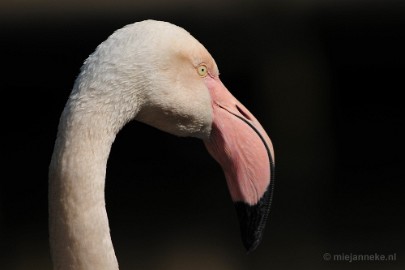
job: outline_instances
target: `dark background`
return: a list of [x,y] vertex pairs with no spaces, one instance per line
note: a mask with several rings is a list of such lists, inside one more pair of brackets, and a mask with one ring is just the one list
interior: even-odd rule
[[[79,1],[51,2],[39,0],[0,3],[1,93],[0,115],[1,119],[0,242],[0,269],[51,269],[47,233],[47,172],[60,115],[82,63],[93,50],[115,30],[127,24],[149,18],[169,21],[185,28],[206,46],[218,63],[222,80],[232,93],[256,115],[272,138],[276,154],[276,183],[272,208],[263,243],[254,253],[247,255],[240,241],[237,219],[221,169],[209,156],[200,140],[179,138],[133,121],[120,132],[113,146],[107,169],[106,199],[114,245],[121,269],[405,269],[405,244],[403,140],[404,136],[403,99],[401,94],[404,90],[405,6],[401,1],[222,1],[150,1],[133,3],[129,1],[89,1],[84,4]],[[396,261],[339,262],[323,260],[323,254],[396,254]]]

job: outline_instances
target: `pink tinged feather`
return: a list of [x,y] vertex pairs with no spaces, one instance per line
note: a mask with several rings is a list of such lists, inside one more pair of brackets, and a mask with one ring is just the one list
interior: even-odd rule
[[[204,142],[209,152],[223,168],[232,200],[235,202],[243,202],[249,205],[255,205],[263,196],[270,184],[270,176],[271,172],[269,155],[273,156],[273,150],[271,142],[268,136],[260,124],[252,114],[238,101],[234,98],[221,82],[218,78],[206,77],[206,84],[209,89],[212,98],[213,116],[213,121],[211,135],[209,139]],[[266,145],[269,149],[269,154]]]
[[270,168],[266,148],[254,130],[248,127],[246,123],[242,121],[227,111],[217,106],[214,106],[214,120],[212,128],[211,138],[206,144],[208,150],[213,157],[221,164],[225,174],[229,190],[233,201],[235,202],[239,201],[248,203],[250,205],[256,204],[265,192],[270,180]]

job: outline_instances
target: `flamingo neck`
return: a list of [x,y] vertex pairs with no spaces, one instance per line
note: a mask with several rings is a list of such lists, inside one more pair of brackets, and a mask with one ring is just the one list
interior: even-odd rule
[[58,134],[50,167],[49,182],[50,243],[54,269],[61,270],[80,270],[84,269],[113,270],[119,269],[110,235],[108,219],[106,211],[104,194],[106,167],[107,161],[116,133],[113,128],[109,128],[108,117],[98,116],[88,114],[74,113],[67,107],[61,117]]

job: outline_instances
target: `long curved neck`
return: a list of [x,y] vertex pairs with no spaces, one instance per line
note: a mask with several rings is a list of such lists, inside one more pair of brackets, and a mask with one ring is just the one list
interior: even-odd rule
[[98,116],[87,114],[74,113],[67,107],[62,115],[49,173],[49,193],[50,235],[51,253],[55,270],[77,270],[81,269],[114,270],[119,268],[111,240],[106,210],[104,193],[106,166],[109,153],[116,134],[114,129],[109,128],[108,117]]

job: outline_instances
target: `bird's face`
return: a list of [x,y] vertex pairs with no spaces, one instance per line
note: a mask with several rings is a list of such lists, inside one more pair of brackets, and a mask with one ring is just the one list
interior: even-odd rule
[[170,44],[161,48],[156,48],[154,55],[155,60],[151,60],[154,64],[153,68],[155,71],[148,80],[153,81],[153,83],[145,93],[146,97],[140,111],[137,115],[136,119],[151,125],[169,133],[179,136],[190,136],[205,139],[209,138],[211,131],[213,119],[212,101],[206,82],[207,77],[218,77],[218,69],[214,60],[205,48],[189,34],[183,30],[176,38],[168,36],[163,44]]

